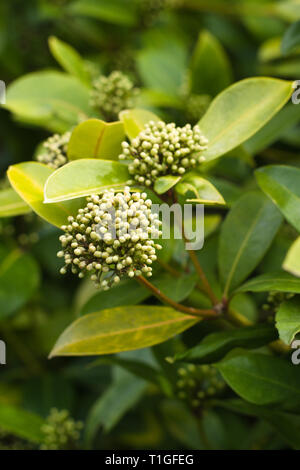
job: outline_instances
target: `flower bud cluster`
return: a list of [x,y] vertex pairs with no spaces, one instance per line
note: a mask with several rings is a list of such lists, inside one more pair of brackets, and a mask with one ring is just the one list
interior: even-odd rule
[[177,382],[177,393],[179,398],[185,401],[194,408],[199,408],[204,400],[220,394],[224,391],[226,384],[219,373],[213,366],[205,365],[198,365],[190,364],[185,367],[178,368],[178,372],[179,378]]
[[83,423],[79,421],[76,422],[73,418],[71,418],[67,410],[62,410],[60,411],[55,408],[53,408],[50,413],[41,429],[43,434],[43,442],[40,448],[42,450],[72,450],[76,448],[76,443],[80,437],[80,431],[83,427]]
[[57,253],[59,257],[64,257],[65,265],[61,270],[62,275],[67,272],[67,266],[71,267],[72,272],[81,278],[88,273],[94,282],[105,290],[120,282],[121,277],[126,275],[131,278],[142,274],[148,277],[152,275],[152,263],[157,259],[156,250],[162,248],[152,240],[162,235],[159,229],[160,223],[158,215],[151,212],[152,201],[148,199],[146,193],[131,193],[129,187],[125,187],[124,192],[116,193],[112,190],[105,190],[101,196],[93,195],[87,198],[87,204],[85,208],[79,209],[77,217],[68,217],[68,224],[61,227],[66,233],[60,237],[63,250]]
[[94,108],[98,109],[107,121],[112,121],[118,119],[119,112],[125,109],[129,109],[134,107],[136,98],[139,92],[139,89],[134,87],[133,83],[128,76],[119,71],[114,71],[108,76],[101,76],[93,81],[93,88],[91,92],[91,104]]
[[56,169],[66,164],[68,160],[67,155],[67,149],[71,134],[69,131],[61,135],[59,134],[55,134],[47,139],[43,144],[43,148],[41,153],[37,155],[37,162],[43,163],[52,168]]
[[122,160],[133,159],[133,163],[129,163],[128,169],[135,181],[142,185],[152,186],[157,178],[166,175],[182,175],[188,170],[195,167],[206,159],[199,154],[207,148],[208,141],[203,135],[199,127],[188,124],[183,127],[178,127],[173,123],[156,122],[150,121],[145,127],[143,131],[130,143],[126,142],[122,143],[123,152],[118,158]]

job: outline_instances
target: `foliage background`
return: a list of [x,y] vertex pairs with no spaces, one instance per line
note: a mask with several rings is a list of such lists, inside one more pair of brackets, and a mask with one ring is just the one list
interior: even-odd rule
[[[237,339],[227,348],[218,337],[207,352],[201,350],[187,362],[205,365],[218,362],[234,347],[244,347],[244,355],[231,356],[217,367],[227,382],[226,387],[195,410],[190,400],[178,397],[178,383],[183,365],[166,361],[196,345],[211,333],[223,331],[222,321],[203,321],[179,336],[153,347],[109,356],[46,359],[55,342],[64,329],[81,314],[115,306],[132,304],[159,305],[158,301],[131,285],[124,285],[117,299],[114,292],[97,294],[88,282],[80,282],[71,276],[62,279],[59,273],[60,262],[55,255],[59,248],[59,230],[32,214],[0,219],[0,338],[7,342],[7,366],[1,366],[0,385],[0,428],[37,446],[40,441],[40,425],[52,408],[67,409],[74,418],[85,422],[78,448],[113,449],[205,449],[284,449],[299,448],[299,370],[290,365],[290,351],[287,345],[274,353],[266,345],[277,338],[274,322],[262,308],[270,291],[300,294],[298,279],[282,278],[282,264],[299,231],[299,133],[300,107],[288,103],[264,129],[246,142],[243,150],[234,151],[208,166],[207,175],[227,201],[227,208],[207,208],[207,234],[205,246],[198,257],[216,293],[221,293],[216,274],[218,262],[221,275],[226,280],[232,242],[226,244],[226,238],[232,240],[232,227],[249,226],[250,214],[271,203],[252,193],[259,186],[277,202],[288,223],[273,205],[270,220],[262,219],[262,238],[254,238],[243,263],[244,274],[239,274],[235,288],[250,276],[268,275],[264,289],[243,286],[232,302],[232,315],[245,325],[265,323],[271,327],[254,329],[246,339]],[[296,1],[206,1],[162,2],[155,1],[97,0],[13,0],[0,4],[0,78],[9,85],[23,75],[43,69],[59,70],[60,66],[49,50],[48,38],[53,36],[73,46],[85,60],[87,70],[96,75],[118,69],[128,73],[142,90],[143,106],[157,113],[164,119],[182,125],[190,119],[199,120],[212,98],[232,83],[247,77],[266,76],[295,80],[300,76],[299,27],[291,31],[291,25],[300,19],[300,4]],[[9,165],[33,159],[37,146],[53,132],[65,130],[61,119],[34,123],[5,109],[0,110],[0,170],[3,178]],[[284,314],[278,320],[281,337],[288,344],[300,328],[298,295],[287,308],[288,320],[292,311],[293,329],[285,334],[286,324]],[[205,302],[189,278],[178,290],[187,304],[197,306]],[[192,269],[180,244],[169,243],[171,265]],[[196,110],[186,108],[190,94],[202,95],[204,109]],[[254,177],[256,168],[280,164],[292,166],[292,172],[286,169],[273,174],[259,170]],[[161,274],[158,283],[166,292],[174,291],[174,277]],[[251,266],[251,261],[264,242],[264,236],[274,223],[274,230],[261,254]],[[262,371],[267,383],[258,377],[253,382],[242,374],[246,371]],[[282,201],[290,190],[294,194],[287,211]],[[274,367],[280,384],[278,390],[272,383]],[[237,201],[234,211],[219,228],[229,209]],[[217,260],[216,255],[220,232],[223,240]],[[299,247],[291,262],[299,259]],[[300,274],[299,262],[292,272]],[[249,352],[253,347],[258,356],[253,357]],[[282,389],[289,382],[292,389]]]

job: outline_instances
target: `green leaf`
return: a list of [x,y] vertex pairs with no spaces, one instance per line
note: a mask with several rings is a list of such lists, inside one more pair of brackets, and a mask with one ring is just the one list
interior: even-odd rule
[[43,434],[41,429],[45,421],[39,416],[35,414],[22,409],[5,404],[0,404],[0,425],[1,429],[34,443],[41,443],[43,438]]
[[282,221],[281,215],[274,204],[266,198],[263,194],[254,191],[245,194],[234,204],[223,224],[221,231],[219,245],[219,269],[222,281],[225,287],[224,294],[227,295],[227,293],[238,286],[255,268],[259,263],[269,248],[277,232]]
[[80,207],[82,207],[84,200],[80,199],[73,201],[69,201],[52,204],[44,205],[44,186],[48,178],[54,171],[47,166],[37,162],[25,162],[9,167],[7,174],[11,184],[15,190],[22,198],[38,215],[54,225],[61,227],[61,225],[65,224],[68,216],[71,215],[75,215]]
[[166,175],[168,176],[163,176],[156,179],[154,186],[154,191],[158,194],[162,194],[166,192],[179,182],[181,180],[181,176],[180,176]]
[[123,372],[109,387],[103,395],[94,403],[88,416],[85,428],[85,440],[90,446],[99,428],[102,427],[105,433],[109,432],[132,407],[138,402],[145,390],[147,383],[129,373]]
[[270,165],[258,169],[255,173],[256,178],[259,185],[262,189],[277,205],[287,220],[300,232],[300,213],[299,209],[300,205],[300,169],[294,167],[282,165]]
[[194,202],[206,204],[219,205],[225,205],[225,202],[222,196],[219,192],[211,182],[197,175],[197,174],[192,173],[184,177],[180,183],[176,187],[176,192],[187,197],[186,202]]
[[281,272],[276,273],[269,273],[261,275],[252,279],[244,284],[238,288],[236,292],[263,292],[274,291],[296,293],[300,293],[300,279],[297,278],[287,273]]
[[293,22],[300,19],[300,4],[299,0],[282,0],[280,1],[275,3],[274,6],[275,9],[281,17],[283,19],[286,21],[290,21]]
[[135,305],[142,302],[152,294],[144,287],[138,283],[134,280],[125,280],[125,281],[112,288],[107,291],[102,291],[97,293],[89,299],[83,307],[81,311],[81,315],[85,315],[93,312],[115,307],[131,305]]
[[135,24],[136,20],[136,16],[135,11],[127,0],[110,0],[108,3],[107,0],[75,0],[67,8],[68,12],[73,15],[85,16],[98,19],[112,24],[131,26]]
[[300,20],[291,25],[287,30],[284,35],[282,39],[281,48],[282,54],[287,55],[293,52],[295,48],[300,47]]
[[35,260],[28,254],[23,253],[17,249],[8,253],[3,247],[0,251],[1,256],[0,271],[0,320],[15,312],[30,299],[37,288],[39,284],[40,278],[39,268]]
[[126,165],[108,160],[86,159],[81,159],[69,163],[63,166],[50,175],[45,184],[44,193],[44,202],[51,203],[73,199],[88,195],[101,193],[104,189],[111,188],[120,189],[124,187],[129,179],[129,173]]
[[200,128],[209,141],[208,149],[204,151],[202,155],[208,160],[214,159],[228,152],[248,139],[267,123],[284,105],[289,99],[294,90],[292,82],[285,81],[271,78],[250,78],[238,82],[226,89],[215,98],[204,116],[199,123]]
[[283,134],[295,124],[300,121],[300,107],[293,104],[289,104],[282,109],[260,130],[244,144],[245,149],[251,154],[253,155],[257,154],[272,144],[280,139]]
[[48,41],[50,50],[53,56],[66,72],[76,77],[81,81],[86,84],[90,84],[90,78],[83,60],[77,51],[73,47],[57,38],[58,37],[51,36]]
[[143,129],[145,125],[150,121],[159,122],[161,119],[153,113],[147,110],[139,109],[133,109],[131,110],[126,110],[121,112],[119,116],[124,125],[125,131],[130,140],[134,139]]
[[126,139],[123,123],[118,121],[118,122],[107,123],[98,119],[89,119],[76,126],[71,135],[67,152],[69,160],[84,159],[93,158],[111,160],[117,160],[122,151],[121,143]]
[[224,379],[235,392],[247,401],[259,405],[264,405],[287,404],[290,406],[300,402],[300,376],[296,371],[295,366],[279,357],[272,356],[255,353],[246,353],[242,351],[230,357],[230,355],[220,362],[216,364],[217,369],[220,371]]
[[0,191],[0,217],[9,217],[13,216],[22,215],[31,212],[30,208],[16,192],[11,188],[7,188],[9,189],[4,189]]
[[203,339],[200,344],[183,353],[177,354],[174,359],[177,362],[184,362],[198,364],[205,364],[212,363],[221,359],[234,348],[241,347],[252,349],[258,348],[275,340],[278,336],[275,328],[270,326],[260,325],[262,326],[251,326],[227,331],[223,331],[210,334]]
[[153,90],[158,90],[174,96],[179,95],[181,87],[184,81],[186,70],[186,51],[182,44],[173,40],[169,42],[162,42],[159,47],[155,47],[151,46],[146,48],[137,54],[137,65],[139,73],[145,86]]
[[280,339],[287,344],[291,344],[296,334],[300,332],[300,297],[298,296],[282,303],[279,308],[276,314],[276,326],[278,330]]
[[232,81],[232,70],[227,56],[221,44],[216,37],[206,30],[200,33],[192,59],[190,68],[191,92],[197,94],[207,94],[214,96],[230,85]]
[[29,123],[44,127],[55,132],[65,132],[72,126],[77,124],[80,120],[88,117],[92,112],[89,103],[89,88],[76,78],[61,72],[46,71],[30,73],[18,79],[8,87],[5,107],[17,115],[18,118]]
[[62,334],[55,345],[49,357],[68,355],[91,355],[110,354],[118,352],[143,348],[165,341],[175,335],[194,325],[199,320],[194,317],[188,315],[184,315],[168,307],[143,305],[139,306],[131,306],[108,309],[95,313],[83,316],[70,325]]
[[300,236],[292,245],[287,254],[283,264],[283,268],[294,275],[300,277]]

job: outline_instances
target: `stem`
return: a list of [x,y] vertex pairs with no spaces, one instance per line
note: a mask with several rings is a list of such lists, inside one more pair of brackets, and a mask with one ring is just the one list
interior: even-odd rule
[[219,302],[212,289],[201,266],[194,250],[187,250],[192,262],[193,262],[195,268],[198,275],[201,280],[204,289],[211,301],[214,305],[218,304]]
[[219,316],[219,313],[214,309],[199,309],[192,307],[188,307],[184,305],[178,303],[174,301],[164,294],[150,282],[142,276],[137,276],[136,279],[156,296],[160,300],[168,304],[177,310],[183,313],[193,316],[204,318],[204,317],[209,318],[215,318]]

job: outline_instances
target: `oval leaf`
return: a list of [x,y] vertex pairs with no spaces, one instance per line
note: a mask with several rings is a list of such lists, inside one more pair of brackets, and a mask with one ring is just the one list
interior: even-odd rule
[[220,204],[225,206],[225,202],[223,197],[211,182],[197,175],[191,174],[186,177],[176,186],[176,190],[178,193],[187,197],[186,202],[191,202],[216,205]]
[[262,190],[275,202],[288,221],[300,232],[300,169],[294,167],[282,165],[271,165],[259,169],[255,172],[257,181]]
[[91,159],[93,158],[111,160],[117,160],[122,151],[121,142],[126,139],[123,123],[119,121],[117,122],[107,123],[98,119],[89,119],[78,125],[72,132],[68,146],[68,150],[67,152],[69,160],[84,159]]
[[260,325],[262,326],[251,326],[233,330],[213,333],[206,336],[201,343],[184,353],[181,353],[175,356],[174,360],[177,362],[184,362],[198,364],[208,364],[220,360],[229,352],[233,349],[238,347],[251,348],[257,348],[277,339],[278,336],[275,328],[270,326]]
[[162,342],[192,326],[199,320],[188,315],[183,315],[171,308],[160,306],[150,306],[143,305],[137,306],[120,307],[106,310],[81,317],[68,327],[62,334],[55,345],[49,357],[60,356],[76,356],[108,354],[148,347]]
[[221,44],[216,37],[207,31],[204,31],[200,33],[196,47],[193,55],[190,70],[191,68],[191,92],[197,94],[207,94],[214,96],[230,85],[232,81],[232,73],[230,64],[226,54]]
[[31,209],[16,192],[11,188],[7,188],[9,189],[4,189],[0,191],[0,217],[8,217],[22,215],[31,212]]
[[28,411],[5,404],[0,404],[0,427],[7,432],[34,443],[41,443],[44,436],[42,431],[42,427],[45,421],[38,415]]
[[89,88],[76,78],[61,72],[46,71],[30,73],[18,79],[8,87],[5,107],[14,113],[23,120],[30,123],[45,127],[53,131],[62,132],[69,130],[70,127],[77,124],[80,120],[89,116],[92,112],[89,102]]
[[281,45],[281,50],[284,55],[286,55],[292,52],[296,48],[300,47],[300,20],[294,23],[288,28],[283,37]]
[[200,120],[199,125],[203,133],[209,141],[208,148],[201,154],[208,160],[214,159],[228,152],[242,143],[253,135],[269,121],[283,106],[289,99],[293,91],[292,82],[269,78],[250,78],[238,82],[231,86],[225,90],[215,98],[204,117]]
[[53,36],[49,38],[49,47],[52,54],[57,61],[62,67],[65,71],[81,80],[83,83],[88,84],[90,83],[90,78],[86,68],[83,60],[77,51],[73,47],[66,43]]
[[154,189],[157,194],[162,194],[166,192],[179,182],[181,178],[181,176],[177,176],[167,175],[168,176],[163,176],[156,179],[154,186]]
[[243,285],[238,288],[236,292],[263,292],[274,291],[296,293],[300,293],[300,279],[297,278],[287,273],[280,272],[278,273],[272,273],[264,274],[254,278],[247,282]]
[[298,296],[281,304],[276,314],[276,326],[278,330],[280,339],[289,345],[293,340],[296,334],[300,332],[300,297]]
[[241,197],[233,206],[222,226],[219,245],[219,268],[222,280],[225,286],[224,293],[226,294],[231,290],[239,285],[255,268],[261,260],[271,244],[277,232],[282,221],[281,215],[274,204],[270,201],[262,194],[258,192],[250,192]]
[[68,163],[51,174],[45,184],[44,193],[45,202],[50,203],[68,200],[99,193],[107,188],[112,188],[119,189],[123,187],[129,179],[128,167],[120,163],[107,160],[87,159],[82,159]]
[[300,236],[292,245],[288,252],[284,261],[283,268],[294,275],[300,277]]
[[235,392],[247,401],[259,405],[269,405],[283,403],[287,403],[290,405],[300,402],[300,375],[295,372],[295,366],[278,357],[252,353],[246,353],[242,352],[227,358],[216,364],[224,379]]
[[48,205],[44,204],[44,185],[48,178],[54,171],[47,166],[37,162],[25,162],[14,165],[9,168],[7,174],[11,184],[15,190],[22,198],[38,215],[54,225],[60,227],[66,222],[68,215],[75,215],[80,207],[84,204],[85,201],[81,199],[74,201],[57,203]]

